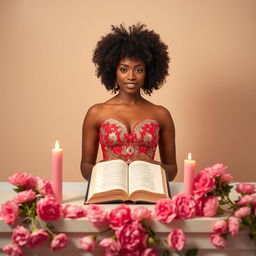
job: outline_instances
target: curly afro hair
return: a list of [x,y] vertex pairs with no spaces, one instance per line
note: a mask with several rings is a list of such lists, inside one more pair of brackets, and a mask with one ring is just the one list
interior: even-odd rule
[[93,61],[96,67],[96,74],[101,80],[102,84],[104,84],[107,90],[111,90],[115,93],[120,89],[116,83],[116,68],[121,59],[128,58],[140,60],[144,62],[146,67],[146,76],[142,89],[144,93],[150,95],[154,89],[158,90],[165,81],[165,79],[168,74],[169,58],[167,48],[169,47],[160,40],[160,36],[153,31],[145,30],[146,24],[137,24],[129,27],[129,32],[122,24],[118,27],[112,25],[112,32],[103,37],[98,41],[93,54]]

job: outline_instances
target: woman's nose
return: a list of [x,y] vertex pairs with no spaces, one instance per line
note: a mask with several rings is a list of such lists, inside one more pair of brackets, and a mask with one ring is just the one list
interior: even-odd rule
[[132,70],[131,69],[128,73],[128,79],[130,80],[134,80],[135,78],[134,71]]

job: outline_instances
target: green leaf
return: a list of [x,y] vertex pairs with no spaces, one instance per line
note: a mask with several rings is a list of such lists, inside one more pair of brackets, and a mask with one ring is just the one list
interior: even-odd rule
[[162,254],[162,256],[169,256],[170,255],[168,250],[164,250]]
[[198,252],[198,249],[197,248],[193,248],[193,249],[188,250],[185,255],[188,256],[196,256]]

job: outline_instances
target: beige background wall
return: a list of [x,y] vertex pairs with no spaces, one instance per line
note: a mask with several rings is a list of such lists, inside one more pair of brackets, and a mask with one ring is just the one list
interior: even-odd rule
[[64,150],[64,181],[82,181],[79,168],[81,149],[81,128],[84,116],[90,105],[107,100],[112,95],[107,92],[95,76],[95,70],[91,60],[93,48],[100,37],[110,31],[110,25],[123,23],[130,25],[140,21],[160,34],[164,42],[169,45],[171,59],[170,74],[165,85],[150,98],[154,103],[163,105],[171,111],[176,127],[177,156],[179,171],[176,181],[183,180],[183,160],[188,152],[192,152],[193,158],[197,160],[197,170],[220,161],[226,163],[237,181],[256,181],[255,159],[256,147],[256,68],[256,1],[221,0],[213,1],[185,0],[181,1],[161,0],[154,1],[142,0],[119,1],[115,0],[102,1],[98,0],[0,0],[0,116],[1,120],[0,131],[0,181],[6,181],[8,176],[15,172],[24,171],[51,178],[51,149],[57,138]]

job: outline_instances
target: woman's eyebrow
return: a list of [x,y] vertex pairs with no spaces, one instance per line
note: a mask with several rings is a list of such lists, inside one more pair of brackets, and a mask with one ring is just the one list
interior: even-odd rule
[[[138,65],[134,65],[134,67],[142,66],[143,68],[143,64],[136,64]],[[121,64],[123,63],[119,64],[122,65],[126,67],[129,67],[129,65],[125,64]]]

